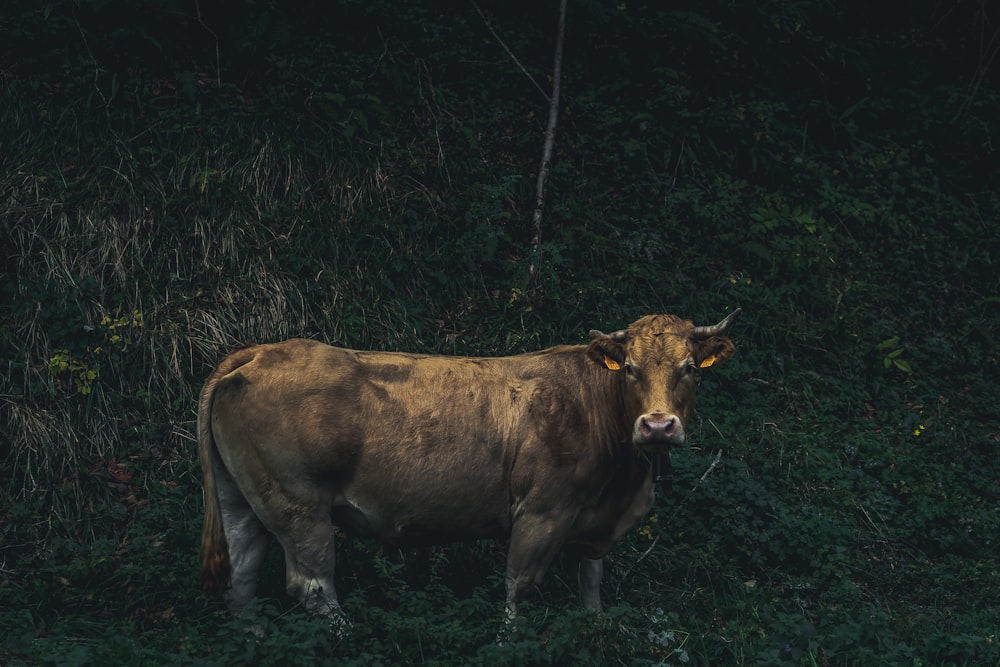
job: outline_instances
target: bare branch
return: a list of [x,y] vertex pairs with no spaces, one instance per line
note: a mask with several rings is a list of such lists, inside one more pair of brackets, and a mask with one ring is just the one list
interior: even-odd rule
[[196,17],[199,24],[211,35],[214,40],[215,44],[216,74],[216,83],[217,87],[221,87],[221,65],[219,41],[217,34],[205,23],[202,17],[200,4],[200,0],[195,0]]
[[538,176],[536,190],[536,205],[533,215],[532,261],[529,270],[530,279],[534,280],[540,264],[541,226],[545,200],[545,181],[549,170],[554,144],[560,98],[562,57],[565,31],[566,0],[561,0],[559,14],[553,70],[553,80],[552,95],[550,99],[548,122],[543,149],[543,154]]
[[972,107],[979,90],[1000,50],[1000,27],[987,37],[988,18],[986,14],[986,2],[982,0],[980,4],[980,16],[982,23],[980,30],[980,47],[979,62],[976,70],[973,74],[967,87],[967,93],[952,120],[953,124],[967,114]]
[[526,69],[503,40],[496,32],[486,16],[477,3],[474,0],[471,4],[479,14],[490,33],[510,57],[522,72],[541,93],[546,101],[550,101],[549,96],[537,81]]

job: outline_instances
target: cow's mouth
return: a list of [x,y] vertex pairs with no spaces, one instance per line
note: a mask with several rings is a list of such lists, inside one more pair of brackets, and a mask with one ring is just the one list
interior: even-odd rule
[[660,456],[669,457],[669,452],[675,448],[684,446],[686,442],[686,438],[675,438],[671,439],[633,439],[633,444],[647,456],[650,457]]

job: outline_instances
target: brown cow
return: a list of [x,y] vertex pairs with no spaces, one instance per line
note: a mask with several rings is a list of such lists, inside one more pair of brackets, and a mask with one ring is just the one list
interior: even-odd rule
[[714,326],[700,327],[671,315],[651,315],[611,335],[592,330],[590,345],[557,347],[533,353],[501,358],[462,358],[348,350],[300,339],[239,350],[224,358],[206,382],[199,399],[198,432],[206,505],[201,547],[202,581],[206,592],[225,591],[229,607],[237,611],[253,598],[270,531],[284,548],[287,592],[315,611],[340,616],[334,584],[334,525],[397,544],[510,537],[506,575],[508,615],[514,616],[516,600],[541,579],[559,549],[566,544],[582,557],[581,590],[584,606],[600,610],[601,557],[652,507],[653,491],[650,458],[684,442],[700,368],[724,362],[735,349],[724,333],[739,309]]

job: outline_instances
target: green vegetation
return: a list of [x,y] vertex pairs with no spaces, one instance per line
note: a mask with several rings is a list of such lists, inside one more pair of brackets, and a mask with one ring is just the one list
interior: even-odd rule
[[[1000,180],[995,142],[1000,135],[997,12],[988,2],[923,0],[900,12],[861,2],[571,2],[567,19],[562,102],[538,257],[532,245],[531,215],[548,102],[497,42],[498,36],[544,89],[551,66],[558,3],[471,3],[44,0],[0,9],[0,362],[0,664],[1000,665],[1000,429],[997,340],[1000,329]],[[340,541],[340,593],[354,626],[341,636],[294,607],[283,594],[281,552],[269,556],[258,640],[197,589],[197,547],[202,501],[193,434],[195,395],[214,362],[238,343],[306,336],[358,348],[494,355],[583,340],[589,328],[617,328],[648,312],[672,312],[709,324],[739,305],[745,312],[731,333],[739,354],[702,383],[691,451],[675,455],[675,488],[608,558],[603,615],[581,612],[567,570],[556,566],[526,612],[523,634],[501,647],[493,642],[502,612],[503,544],[464,544],[401,554],[347,535]]]

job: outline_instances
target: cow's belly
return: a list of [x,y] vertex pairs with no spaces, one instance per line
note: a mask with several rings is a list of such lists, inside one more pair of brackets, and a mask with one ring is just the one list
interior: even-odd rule
[[508,513],[499,503],[489,503],[481,496],[473,502],[467,497],[430,498],[428,492],[438,487],[431,482],[422,491],[375,497],[367,497],[360,493],[344,492],[334,500],[331,515],[332,522],[350,532],[375,538],[387,543],[401,546],[445,543],[458,540],[500,537],[510,533]]

